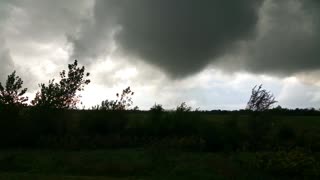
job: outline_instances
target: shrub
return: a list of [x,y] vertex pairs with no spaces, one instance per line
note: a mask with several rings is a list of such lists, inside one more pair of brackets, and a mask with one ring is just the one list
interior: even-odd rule
[[284,125],[280,127],[277,133],[277,137],[281,140],[289,140],[295,138],[296,134],[295,136],[295,132],[294,129],[286,125]]
[[318,162],[315,159],[312,154],[307,152],[303,149],[299,148],[296,148],[288,151],[280,150],[276,152],[262,153],[258,153],[256,156],[256,167],[270,173],[280,175],[295,177],[299,176],[303,177],[312,176],[318,176],[319,166]]
[[266,113],[255,112],[249,116],[248,123],[248,144],[250,145],[249,149],[253,150],[270,149],[271,144],[267,144],[271,142],[267,140],[269,135],[270,137],[270,131],[272,128],[273,121],[271,117]]
[[[124,89],[123,88],[122,94],[116,93],[117,100],[105,100],[101,102],[101,106],[98,105],[93,107],[93,109],[100,110],[115,110],[120,111],[125,110],[129,110],[129,109],[132,105],[133,104],[132,97],[134,94],[134,93],[130,88],[130,86]],[[138,108],[136,105],[133,110],[138,110]]]
[[159,113],[164,112],[164,110],[161,104],[156,104],[150,108],[150,111],[154,113]]
[[178,106],[176,108],[176,112],[190,112],[192,109],[192,107],[187,105],[185,102],[183,102]]
[[238,119],[234,118],[236,119],[232,119],[224,121],[221,132],[223,142],[224,150],[229,151],[233,151],[238,150],[243,148],[244,140],[244,135],[239,128]]

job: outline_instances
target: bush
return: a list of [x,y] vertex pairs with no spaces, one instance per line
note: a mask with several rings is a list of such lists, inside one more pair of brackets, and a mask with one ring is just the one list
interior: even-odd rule
[[280,150],[276,152],[262,153],[258,153],[256,156],[256,167],[265,171],[273,174],[286,176],[293,177],[298,177],[317,176],[319,175],[318,170],[319,172],[319,163],[315,159],[312,154],[307,152],[303,149],[299,148],[296,148],[288,151]]
[[256,151],[256,150],[269,149],[271,148],[270,139],[268,139],[270,135],[270,131],[272,128],[273,120],[272,122],[272,117],[270,116],[266,113],[261,113],[255,112],[249,116],[248,125],[248,143],[250,146],[249,148]]
[[278,145],[288,148],[290,148],[297,145],[296,138],[296,134],[293,128],[287,125],[282,125],[277,129],[276,136],[276,140]]
[[298,136],[297,137],[297,142],[299,146],[302,146],[312,151],[320,151],[320,131],[318,130],[305,130]]
[[128,121],[126,117],[123,112],[119,111],[91,111],[90,113],[86,113],[84,118],[80,121],[80,126],[81,130],[83,133],[87,133],[89,135],[99,135],[116,134],[123,133],[126,127]]
[[245,138],[243,132],[241,132],[238,122],[238,119],[234,118],[235,119],[226,120],[224,121],[221,132],[222,137],[223,141],[223,149],[226,151],[233,151],[243,149],[243,146]]

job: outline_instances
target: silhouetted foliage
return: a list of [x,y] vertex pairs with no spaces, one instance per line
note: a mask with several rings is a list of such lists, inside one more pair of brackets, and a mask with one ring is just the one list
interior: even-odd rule
[[296,137],[296,134],[293,128],[287,125],[281,125],[278,130],[277,133],[277,139],[278,137],[279,141],[283,141],[292,140]]
[[273,119],[272,114],[263,113],[259,113],[253,112],[248,118],[248,132],[249,138],[248,136],[249,144],[249,148],[255,150],[265,149],[267,147],[265,146],[270,146],[270,144],[264,142],[268,141],[269,136],[272,129]]
[[135,111],[139,111],[139,108],[140,107],[136,106],[132,109]]
[[[100,106],[98,105],[93,107],[92,109],[105,110],[129,110],[129,109],[132,105],[133,104],[132,97],[134,94],[134,93],[130,88],[130,86],[123,90],[121,95],[118,94],[120,93],[116,93],[117,100],[106,100],[102,101]],[[137,105],[135,108],[134,106],[134,110],[137,110]]]
[[0,81],[0,105],[23,105],[28,99],[28,97],[27,97],[22,96],[26,93],[27,89],[28,88],[22,88],[23,81],[22,80],[19,76],[16,76],[16,71],[13,71],[12,74],[8,75],[5,86],[2,85]]
[[151,112],[163,112],[164,110],[164,109],[161,104],[157,104],[153,105],[150,109]]
[[132,98],[131,96],[135,94],[133,93],[135,92],[131,91],[130,87],[127,87],[127,88],[123,90],[121,95],[120,95],[117,93],[116,95],[118,99],[117,101],[116,99],[117,108],[115,109],[120,110],[125,110],[130,108],[130,107],[133,103]]
[[83,90],[85,85],[89,84],[91,80],[86,79],[90,74],[85,72],[85,66],[78,67],[78,63],[76,59],[73,64],[68,64],[68,73],[64,69],[60,74],[61,79],[59,83],[54,82],[54,79],[50,80],[48,85],[43,84],[43,83],[39,85],[41,89],[39,93],[38,91],[35,98],[32,102],[32,104],[39,107],[52,108],[75,108],[77,104],[80,100],[80,95],[77,95],[77,92]]
[[280,175],[288,175],[291,177],[304,177],[300,179],[313,179],[319,175],[319,168],[320,170],[319,164],[317,160],[313,154],[301,148],[294,148],[286,151],[284,150],[279,150],[275,152],[270,152],[260,153],[256,155],[256,164],[255,162],[256,167],[272,174]]
[[[319,167],[320,135],[320,130],[317,126],[320,112],[313,108],[305,109],[286,109],[279,106],[273,109],[269,109],[276,101],[272,94],[262,89],[262,85],[254,87],[246,110],[237,110],[233,111],[221,110],[204,111],[194,110],[184,102],[179,105],[172,111],[165,111],[161,104],[154,104],[149,111],[123,111],[127,110],[138,110],[137,106],[132,108],[134,92],[128,87],[116,95],[116,100],[106,100],[91,110],[76,110],[67,108],[74,108],[79,100],[77,92],[82,90],[90,81],[85,78],[90,75],[85,73],[84,67],[78,68],[77,60],[72,64],[68,64],[69,72],[64,71],[60,73],[61,80],[57,82],[50,80],[48,85],[40,84],[41,89],[32,104],[45,108],[18,106],[5,106],[12,104],[23,104],[28,99],[23,97],[27,89],[20,90],[23,82],[14,72],[9,76],[5,87],[0,82],[0,99],[5,108],[0,107],[0,148],[24,148],[67,149],[78,150],[82,149],[117,148],[143,149],[152,155],[151,161],[165,165],[172,162],[165,153],[184,151],[197,151],[224,152],[223,155],[228,154],[244,169],[249,167],[266,173],[297,177],[300,179],[305,176],[315,179],[319,179]],[[8,162],[10,166],[11,158],[0,158],[0,168]],[[245,157],[253,151],[255,156]]]
[[192,109],[192,107],[187,105],[185,102],[182,102],[178,107],[177,105],[176,111],[179,112],[190,112]]
[[101,110],[115,110],[116,108],[116,102],[113,100],[105,100],[101,102],[101,105],[97,105],[93,107],[92,108],[92,109]]
[[273,104],[277,102],[275,99],[275,97],[268,91],[264,89],[262,89],[262,85],[258,86],[260,87],[255,86],[252,90],[252,94],[247,104],[246,110],[247,109],[254,111],[264,111],[270,108]]

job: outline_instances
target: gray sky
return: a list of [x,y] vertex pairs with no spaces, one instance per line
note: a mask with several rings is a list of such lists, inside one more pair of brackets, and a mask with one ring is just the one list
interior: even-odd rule
[[244,108],[254,85],[263,83],[265,88],[273,92],[281,106],[293,108],[298,107],[320,107],[320,59],[320,18],[320,2],[316,0],[223,0],[219,1],[205,0],[200,1],[188,0],[70,0],[26,0],[22,1],[10,0],[0,0],[0,80],[3,82],[8,74],[14,70],[22,77],[29,92],[30,100],[38,89],[38,83],[46,83],[49,79],[56,78],[59,71],[66,68],[68,63],[76,59],[90,71],[92,83],[83,92],[83,101],[87,108],[98,103],[105,99],[115,99],[115,93],[129,86],[136,92],[133,103],[143,109],[147,109],[155,103],[161,103],[167,108],[172,108],[184,101],[195,108],[206,109],[233,109]]

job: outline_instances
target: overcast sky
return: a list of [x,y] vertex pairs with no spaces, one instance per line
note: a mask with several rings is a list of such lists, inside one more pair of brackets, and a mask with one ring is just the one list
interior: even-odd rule
[[103,99],[115,99],[115,94],[128,86],[135,92],[133,103],[143,109],[148,109],[155,103],[163,104],[165,108],[170,109],[183,102],[195,108],[199,107],[203,110],[220,109],[238,109],[245,108],[253,86],[260,84],[273,93],[281,106],[291,108],[320,107],[320,0],[203,0],[199,1],[189,0],[0,0],[0,81],[4,82],[8,74],[15,70],[24,81],[24,85],[28,88],[28,95],[32,100],[40,82],[45,83],[58,76],[60,71],[67,68],[67,64],[76,59],[91,73],[91,83],[84,89],[82,101],[87,108],[100,103]]

